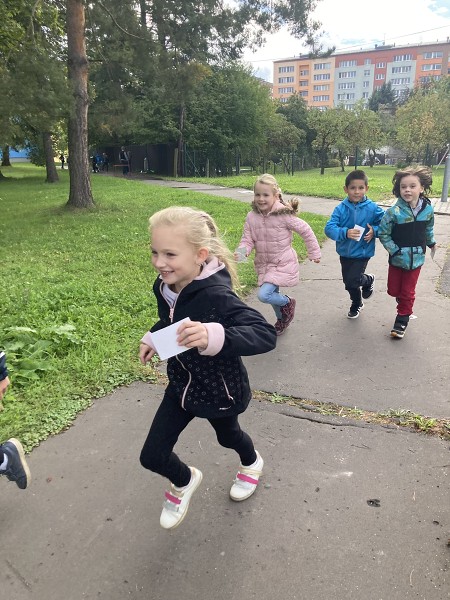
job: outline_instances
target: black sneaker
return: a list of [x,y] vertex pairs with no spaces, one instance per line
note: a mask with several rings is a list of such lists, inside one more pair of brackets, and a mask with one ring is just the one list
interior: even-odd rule
[[394,338],[399,338],[399,339],[403,338],[408,324],[409,318],[402,320],[400,320],[397,318],[391,331],[390,335]]
[[354,304],[352,304],[348,313],[347,316],[350,319],[355,319],[359,317],[360,311],[364,308],[364,304],[362,302],[360,305]]
[[368,285],[362,286],[362,297],[363,299],[367,299],[371,297],[374,291],[374,287],[375,277],[373,274],[366,274],[368,275],[366,276],[370,278],[370,282]]
[[19,440],[12,438],[1,445],[1,449],[8,459],[7,467],[5,471],[0,471],[0,475],[5,475],[11,481],[15,482],[20,489],[26,489],[31,480],[31,475],[25,459],[25,454],[22,445]]

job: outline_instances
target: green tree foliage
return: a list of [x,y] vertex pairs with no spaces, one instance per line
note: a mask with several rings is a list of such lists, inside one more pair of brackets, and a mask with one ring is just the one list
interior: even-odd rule
[[233,64],[223,68],[214,67],[207,76],[199,82],[187,105],[186,116],[185,140],[190,147],[206,154],[210,158],[212,170],[219,168],[221,172],[228,171],[233,163],[236,150],[244,155],[249,155],[262,146],[266,138],[267,124],[275,109],[269,95],[269,89],[253,76],[246,67]]
[[294,94],[288,98],[287,103],[280,103],[276,109],[278,113],[282,115],[300,131],[300,141],[295,150],[297,154],[303,157],[310,158],[312,146],[312,143],[315,137],[315,132],[309,125],[307,105],[301,96]]
[[450,109],[450,82],[448,77],[433,83],[426,87],[419,87],[415,89],[405,104],[397,110],[397,144],[407,152],[408,161],[415,160],[430,163],[432,155],[442,150],[450,138],[450,123],[449,119]]
[[384,83],[378,88],[374,90],[368,101],[367,107],[371,110],[375,112],[379,111],[380,106],[394,110],[397,103],[397,99],[395,95],[390,82]]

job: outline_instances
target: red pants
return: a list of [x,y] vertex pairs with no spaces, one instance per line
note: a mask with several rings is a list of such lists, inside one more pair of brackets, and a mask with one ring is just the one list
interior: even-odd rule
[[397,311],[398,315],[411,315],[413,311],[413,307],[415,298],[415,290],[421,267],[419,267],[413,270],[406,270],[389,264],[387,286],[387,293],[397,299]]

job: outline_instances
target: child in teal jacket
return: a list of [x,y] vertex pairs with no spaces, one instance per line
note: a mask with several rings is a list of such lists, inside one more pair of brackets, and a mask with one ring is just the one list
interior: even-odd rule
[[389,254],[388,282],[387,289],[388,294],[396,298],[397,304],[397,314],[394,325],[391,331],[391,338],[403,338],[412,312],[415,298],[415,290],[420,271],[425,259],[426,247],[434,248],[436,243],[434,237],[434,212],[430,202],[425,193],[431,190],[432,178],[431,170],[427,167],[417,166],[397,171],[393,179],[393,192],[398,198],[396,204],[387,210],[381,222],[379,229],[379,239]]

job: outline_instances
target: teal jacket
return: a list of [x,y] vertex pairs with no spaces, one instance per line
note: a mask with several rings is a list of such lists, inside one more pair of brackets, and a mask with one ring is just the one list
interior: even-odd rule
[[386,211],[378,230],[378,237],[389,254],[389,264],[407,270],[413,270],[423,265],[425,260],[426,247],[432,248],[435,244],[434,233],[434,212],[429,200],[424,197],[422,206],[418,214],[414,215],[410,205],[401,198],[397,198],[397,203]]

